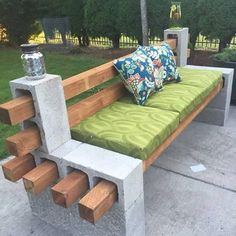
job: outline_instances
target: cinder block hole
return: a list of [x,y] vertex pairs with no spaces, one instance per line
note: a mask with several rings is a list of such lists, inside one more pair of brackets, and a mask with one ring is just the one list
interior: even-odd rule
[[32,96],[31,92],[29,90],[17,89],[16,88],[15,93],[17,97],[24,96],[29,95],[27,96]]
[[22,124],[23,128],[26,129],[31,127],[38,126],[35,122],[30,120],[25,120],[27,121],[23,121]]
[[93,179],[93,186],[92,187],[96,186],[100,181],[105,180],[109,181],[116,185],[116,187],[118,194],[117,198],[118,200],[117,201],[119,202],[119,193],[117,184],[111,181],[100,177],[94,176]]
[[[92,187],[92,183],[90,183],[90,179],[87,173],[82,170],[76,168],[70,167],[72,166],[67,166],[66,169],[66,175],[68,175],[74,171],[77,171],[82,172],[87,178],[87,182],[86,180],[87,184],[87,190],[89,191],[91,188]],[[84,180],[84,177],[83,178]]]
[[67,175],[74,171],[80,171],[85,174],[87,175],[87,173],[79,169],[74,168],[69,166],[68,167],[67,165],[66,170]]

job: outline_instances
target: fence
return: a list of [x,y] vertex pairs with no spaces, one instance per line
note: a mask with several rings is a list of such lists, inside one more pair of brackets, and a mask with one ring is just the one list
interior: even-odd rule
[[[200,35],[199,36],[196,43],[196,49],[203,50],[218,50],[219,44],[219,40],[209,40],[204,37],[204,36]],[[90,44],[90,46],[107,48],[111,48],[112,46],[112,41],[105,37],[97,37],[95,38],[89,38]],[[120,39],[120,48],[128,48],[137,47],[138,43],[138,41],[134,38],[123,35],[122,35]],[[56,32],[53,38],[49,39],[48,42],[50,44],[62,44],[62,40],[60,35],[59,32]],[[43,32],[39,36],[31,38],[30,42],[34,42],[43,44],[46,43]],[[78,45],[78,38],[74,37],[69,34],[66,35],[68,45]],[[149,41],[150,45],[154,45],[158,43],[162,39],[155,37],[154,38],[150,38]],[[236,35],[232,40],[230,45],[228,46],[232,47],[236,47]]]

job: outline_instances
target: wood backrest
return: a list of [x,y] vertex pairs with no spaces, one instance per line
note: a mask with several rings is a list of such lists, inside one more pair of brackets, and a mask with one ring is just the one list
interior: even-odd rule
[[[82,93],[103,83],[115,77],[119,73],[115,69],[112,62],[109,62],[102,65],[86,71],[79,74],[71,77],[67,79],[63,80],[63,86],[65,98],[67,100],[72,98]],[[11,125],[14,125],[28,119],[34,117],[35,113],[33,105],[32,96],[21,96],[23,97],[16,98],[6,103],[0,105],[0,122]],[[166,41],[172,49],[176,49],[176,39],[169,39]],[[103,92],[107,92],[106,90]]]
[[[124,87],[122,83],[118,83],[108,87],[97,93],[73,105],[68,107],[68,115],[70,126],[70,128],[90,116],[119,99],[124,93]],[[111,79],[115,77],[118,73],[115,69],[112,62],[109,62],[71,77],[63,81],[63,86],[65,98],[67,100],[72,98]],[[35,116],[33,100],[31,96],[21,96],[23,97],[16,98],[6,103],[0,105],[0,122],[2,122],[10,125],[14,125]],[[38,148],[41,144],[41,139],[39,129],[36,127],[31,127],[20,132],[6,140],[6,144],[10,153],[19,156],[25,155]],[[172,49],[176,49],[176,39],[169,39],[166,41]],[[28,137],[34,137],[29,140]]]

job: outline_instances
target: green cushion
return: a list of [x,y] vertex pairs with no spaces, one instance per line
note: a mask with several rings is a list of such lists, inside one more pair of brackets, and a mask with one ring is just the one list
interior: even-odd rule
[[[181,82],[177,84],[169,84],[165,86],[164,90],[158,93],[153,94],[146,102],[145,105],[147,107],[157,108],[170,111],[178,112],[180,115],[180,121],[184,119],[197,105],[201,103],[202,99],[202,90],[203,89],[190,86],[182,85]],[[127,103],[134,103],[133,98],[132,96],[128,95],[120,99],[120,102]]]
[[197,87],[204,89],[203,92],[203,97],[206,97],[209,93],[219,82],[222,78],[222,72],[213,70],[199,69],[182,68],[178,68],[180,74],[182,78],[182,80],[181,84]]
[[75,126],[71,129],[72,137],[77,140],[121,153],[144,160],[176,129],[179,124],[179,117],[178,113],[130,104],[116,102],[111,105],[103,109]]
[[[180,113],[180,121],[182,121],[196,106],[200,104],[203,100],[216,85],[222,77],[222,73],[217,72],[219,71],[200,70],[184,68],[180,68],[179,70],[182,81],[177,84],[169,84],[164,87],[164,90],[151,96],[144,105],[148,107],[163,109]],[[120,102],[133,104],[134,102],[132,96],[128,95],[120,99]]]

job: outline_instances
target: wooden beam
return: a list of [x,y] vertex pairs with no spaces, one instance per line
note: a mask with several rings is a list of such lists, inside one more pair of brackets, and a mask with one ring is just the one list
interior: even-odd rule
[[221,81],[212,91],[205,99],[205,100],[194,109],[179,125],[175,131],[151,154],[149,158],[143,161],[143,168],[145,172],[155,161],[169,146],[184,130],[184,129],[188,127],[188,126],[197,116],[212,100],[221,90],[223,86],[223,81]]
[[168,39],[165,41],[164,42],[168,43],[170,47],[172,50],[176,49],[177,45],[177,40],[175,39]]
[[0,105],[0,122],[13,125],[17,124],[20,122],[33,117],[35,113],[34,108],[33,101],[31,96],[21,96],[23,97],[16,98],[10,101]]
[[45,190],[48,186],[58,179],[59,177],[58,171],[56,163],[52,161],[46,160],[35,168],[25,175],[23,176],[23,180],[26,191],[29,192],[36,194],[40,193]]
[[65,80],[63,80],[63,83],[65,98],[67,100],[88,90],[100,84],[109,80],[118,74],[118,73],[114,67],[112,62],[109,62],[102,65],[86,71],[79,74],[71,77]]
[[40,132],[38,128],[36,127],[30,127],[6,139],[6,145],[8,150],[11,154],[16,156],[21,157],[33,151],[41,146],[41,141]]
[[76,201],[80,198],[89,190],[89,186],[88,177],[84,172],[76,170],[72,172],[64,178],[58,183],[54,186],[53,186],[51,190],[54,202],[59,205],[65,208],[69,207]]
[[78,124],[83,120],[94,114],[103,108],[111,104],[116,101],[121,97],[124,95],[125,91],[123,83],[120,82],[118,83],[108,87],[101,91],[73,105],[68,108],[68,115],[70,127],[72,127],[77,124]]
[[16,157],[12,159],[6,163],[2,165],[2,167],[5,178],[13,182],[15,182],[22,178],[22,176],[29,172],[30,171],[36,166],[35,163],[33,156],[30,154],[27,155],[22,157]]
[[89,192],[80,200],[79,204],[79,208],[80,216],[84,219],[94,224],[110,209],[117,200],[118,199],[117,188],[115,184],[110,182],[106,180],[102,180]]

